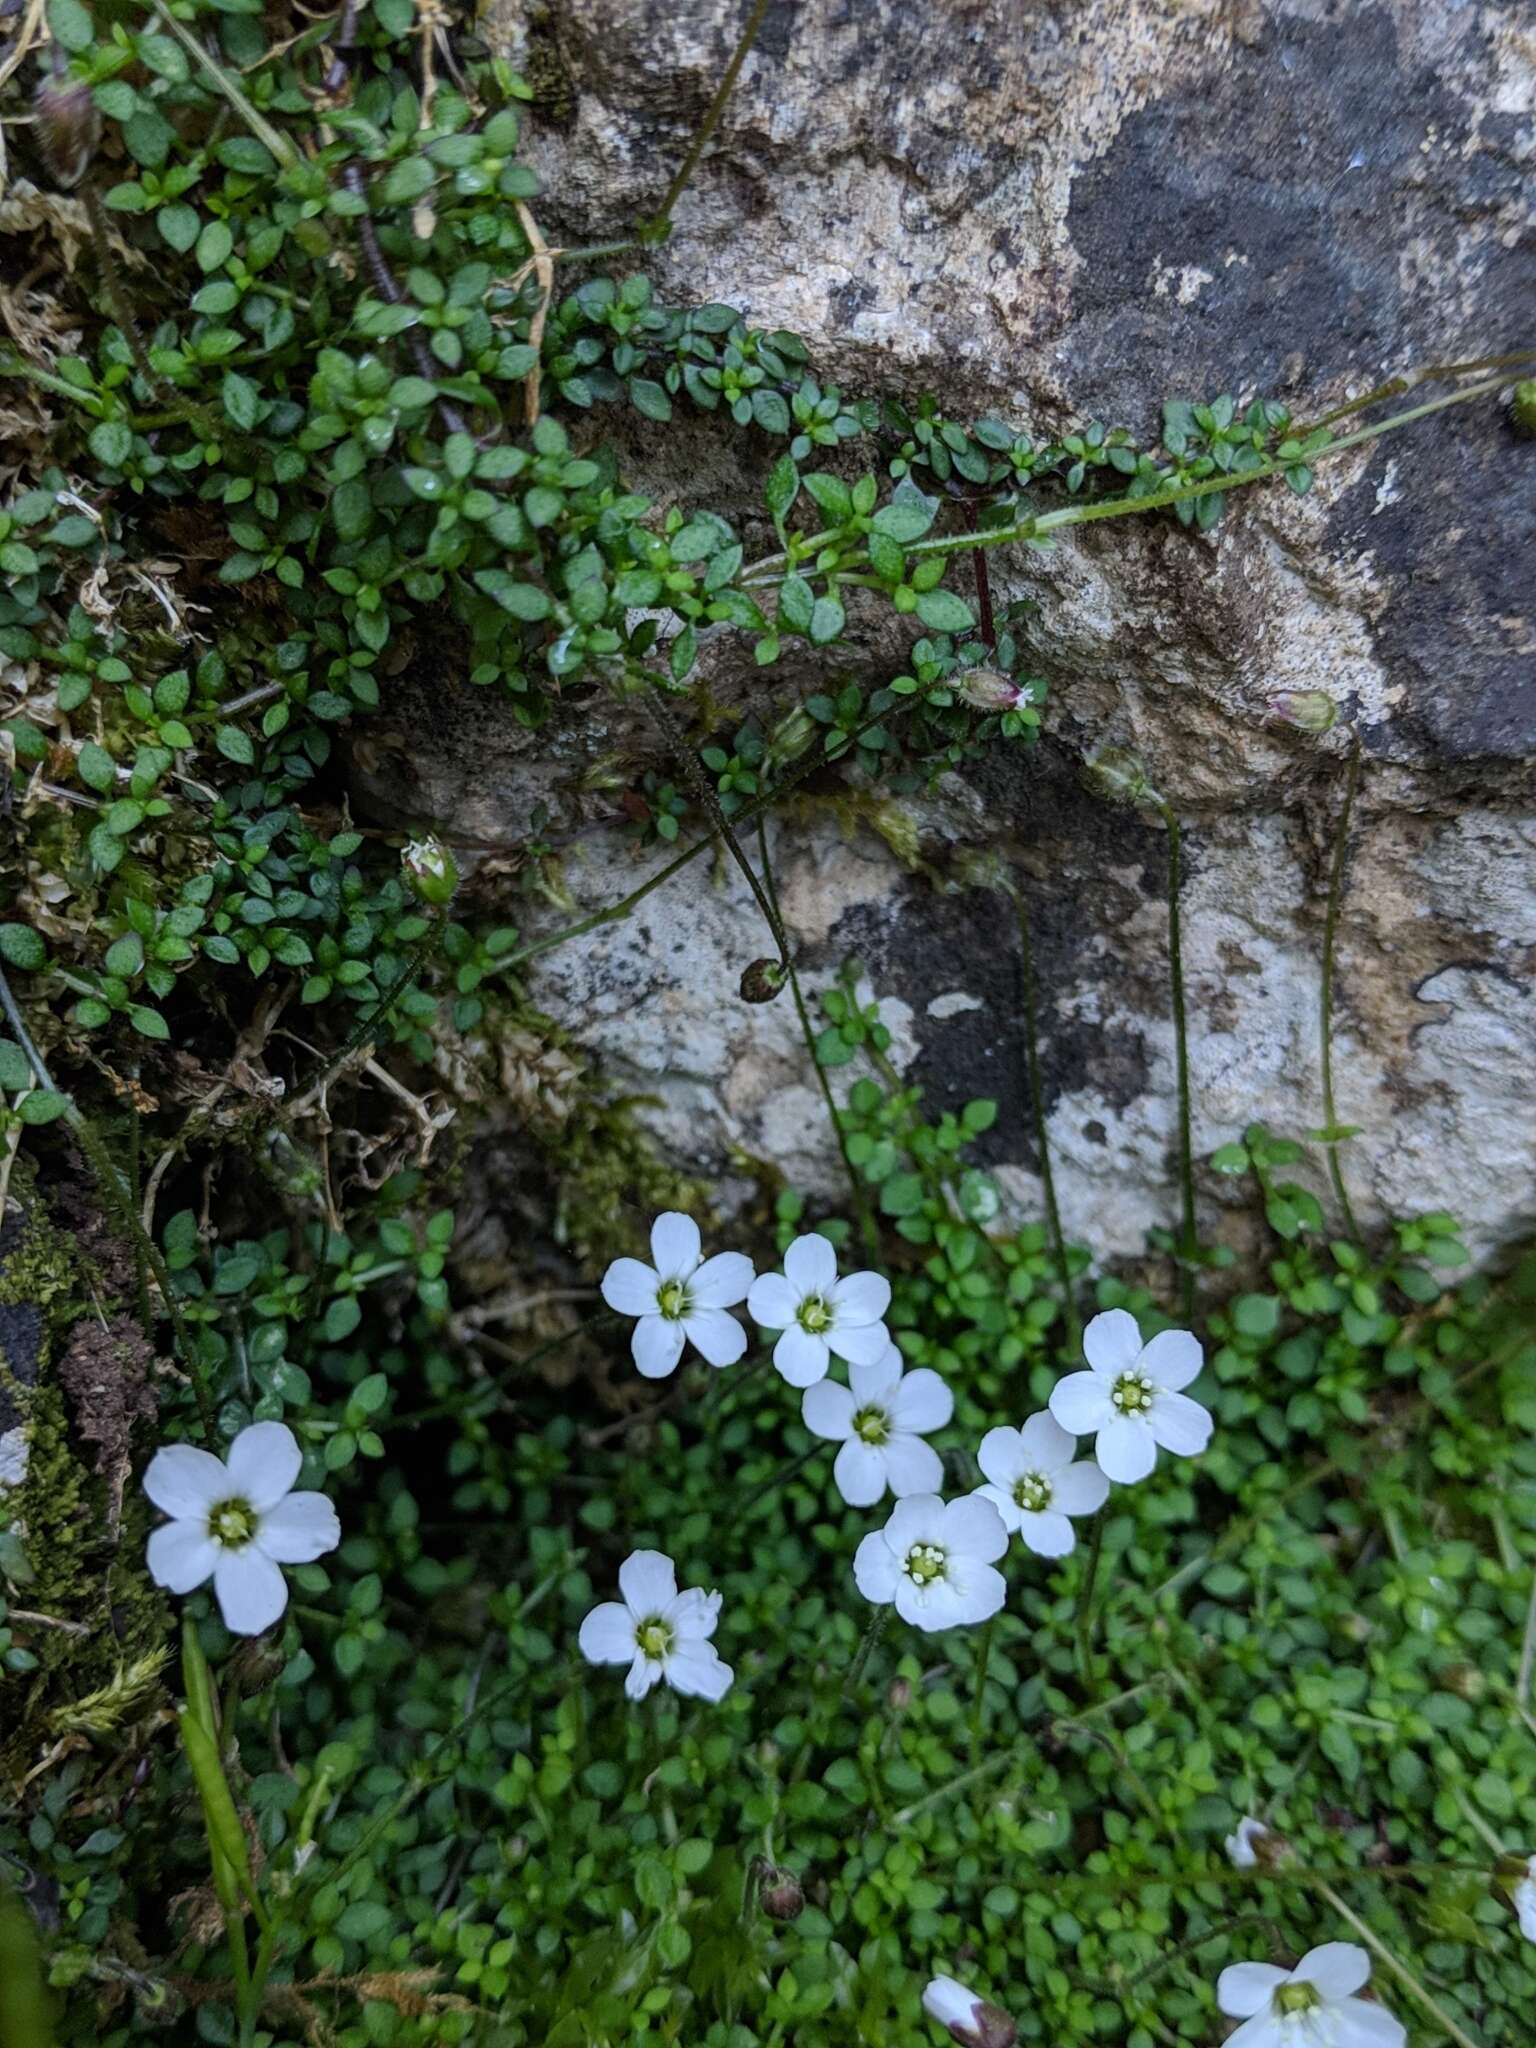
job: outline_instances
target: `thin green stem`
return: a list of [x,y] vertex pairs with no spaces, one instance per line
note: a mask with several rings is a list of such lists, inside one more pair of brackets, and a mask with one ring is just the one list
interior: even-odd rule
[[1525,1625],[1522,1648],[1515,1689],[1517,1702],[1527,1709],[1532,1705],[1532,1687],[1536,1677],[1536,1573],[1533,1573],[1533,1583]]
[[973,1695],[969,1731],[969,1765],[974,1770],[979,1760],[982,1740],[985,1696],[992,1639],[996,1617],[987,1620],[978,1633]]
[[1080,1347],[1081,1327],[1056,1192],[1047,1124],[1039,1049],[1038,1000],[1031,932],[1026,904],[1016,886],[1009,891],[1016,913],[1020,943],[1019,962],[1023,1037],[1027,1083],[1049,1233],[1061,1290],[1070,1344],[1074,1356]]
[[1453,1789],[1458,1804],[1466,1821],[1489,1847],[1495,1858],[1503,1857],[1506,1851],[1504,1842],[1479,1812],[1463,1786],[1458,1784]]
[[936,1789],[894,1815],[892,1826],[904,1827],[921,1814],[954,1797],[982,1778],[996,1771],[1013,1758],[1014,1752],[1007,1748],[998,1748],[992,1755],[955,1777],[948,1779]]
[[1320,994],[1320,1053],[1326,1152],[1331,1183],[1350,1238],[1359,1242],[1360,1232],[1342,1172],[1335,1101],[1332,1036],[1337,930],[1342,901],[1353,806],[1360,774],[1361,749],[1358,732],[1352,738],[1343,799],[1334,846],[1326,908]]
[[1388,380],[1359,397],[1346,402],[1294,431],[1299,440],[1341,418],[1351,416],[1387,399],[1402,395],[1424,383],[1491,370],[1514,370],[1536,361],[1536,351],[1524,350],[1502,355],[1487,356],[1453,363],[1427,365]]
[[211,55],[201,42],[188,31],[159,0],[151,0],[152,9],[163,25],[183,47],[256,137],[283,168],[291,168],[299,162],[298,152],[288,138],[275,129],[253,105],[234,78]]
[[670,184],[661,206],[650,227],[649,239],[661,240],[670,232],[673,213],[722,117],[742,67],[760,31],[767,12],[768,0],[757,0],[721,78],[709,107],[682,163]]
[[1093,1520],[1086,1574],[1079,1588],[1074,1615],[1077,1661],[1080,1678],[1085,1688],[1091,1683],[1091,1663],[1095,1613],[1094,1608],[1096,1585],[1102,1551],[1105,1519],[1104,1510],[1099,1510]]
[[1367,1946],[1371,1948],[1388,1970],[1437,2022],[1460,2048],[1482,2048],[1444,2009],[1412,1972],[1406,1968],[1361,1917],[1353,1911],[1329,1883],[1319,1883],[1317,1889]]
[[766,1500],[778,1491],[828,1447],[825,1440],[813,1439],[806,1449],[781,1465],[762,1486],[755,1490],[739,1508],[733,1510],[733,1515],[738,1521],[747,1518]]
[[892,1611],[889,1603],[875,1606],[850,1668],[842,1690],[843,1700],[849,1700],[857,1689],[872,1653],[886,1630]]
[[1178,817],[1169,803],[1159,805],[1168,834],[1168,934],[1171,992],[1174,1025],[1179,1133],[1179,1173],[1181,1216],[1178,1253],[1182,1310],[1186,1324],[1193,1319],[1198,1245],[1195,1211],[1192,1118],[1188,1054],[1187,1013],[1182,954],[1181,896],[1182,838]]

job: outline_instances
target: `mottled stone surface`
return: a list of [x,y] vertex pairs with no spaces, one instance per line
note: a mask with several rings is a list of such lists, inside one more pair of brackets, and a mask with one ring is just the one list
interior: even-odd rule
[[[1325,690],[1359,731],[1367,757],[1339,951],[1339,1111],[1367,1128],[1348,1160],[1366,1207],[1459,1209],[1485,1249],[1536,1221],[1536,777],[1536,460],[1492,401],[1435,418],[1325,468],[1312,498],[1252,491],[1203,539],[1151,519],[996,563],[1001,586],[1036,601],[1026,636],[1053,689],[1047,744],[971,773],[921,815],[935,862],[958,842],[993,848],[1025,886],[1035,920],[1050,1126],[1069,1226],[1102,1251],[1128,1253],[1170,1212],[1173,1091],[1160,825],[1091,798],[1077,764],[1105,740],[1135,746],[1187,822],[1186,934],[1198,1140],[1206,1150],[1258,1117],[1290,1132],[1318,1123],[1317,990],[1324,894],[1347,728],[1317,742],[1278,726],[1269,705],[1281,688]],[[1395,6],[1192,0],[1190,5],[810,0],[777,6],[654,268],[663,295],[728,301],[807,338],[818,373],[853,389],[935,390],[949,412],[990,411],[1045,433],[1093,413],[1152,433],[1162,396],[1265,390],[1310,415],[1417,365],[1536,343],[1536,35],[1525,7],[1405,0]],[[830,1189],[836,1176],[788,1000],[754,1009],[734,995],[742,965],[768,948],[739,877],[684,883],[540,964],[534,994],[656,1098],[666,1143],[729,1179],[738,1153]],[[880,838],[808,812],[777,828],[782,889],[814,983],[858,954],[934,1100],[1001,1099],[989,1157],[1025,1205],[1037,1198],[1018,1052],[1016,934],[1000,897],[946,894],[900,864]],[[745,6],[698,0],[661,10],[618,0],[559,0],[540,33],[573,95],[538,141],[547,233],[598,237],[655,208],[727,56]],[[553,767],[486,708],[364,766],[363,795],[493,841],[513,837],[574,761],[625,738],[620,721],[589,704],[556,734]],[[645,487],[751,520],[771,449],[690,425],[659,469],[630,423],[619,430]],[[584,907],[618,896],[645,870],[617,832],[585,829],[566,851],[566,877]],[[857,661],[879,676],[899,659],[900,630],[873,614],[852,622]]]

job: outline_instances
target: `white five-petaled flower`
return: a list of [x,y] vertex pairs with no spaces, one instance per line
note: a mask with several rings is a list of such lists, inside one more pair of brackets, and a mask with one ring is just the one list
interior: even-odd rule
[[754,1279],[752,1261],[740,1252],[725,1252],[703,1260],[700,1232],[693,1218],[678,1212],[665,1212],[654,1220],[650,1239],[654,1268],[628,1256],[613,1260],[604,1274],[600,1292],[609,1309],[638,1319],[631,1340],[632,1355],[642,1376],[664,1378],[676,1369],[686,1342],[691,1342],[711,1366],[722,1367],[738,1360],[746,1349],[746,1332],[728,1310],[745,1299]]
[[692,1588],[679,1594],[672,1559],[656,1550],[633,1551],[618,1571],[622,1601],[602,1603],[586,1615],[578,1635],[582,1656],[594,1664],[628,1664],[623,1690],[630,1699],[639,1701],[663,1680],[677,1693],[718,1702],[732,1684],[733,1669],[721,1660],[711,1641],[721,1608],[721,1594]]
[[1047,1413],[1031,1416],[1020,1428],[998,1427],[987,1432],[977,1452],[978,1463],[988,1482],[975,1491],[994,1504],[1008,1531],[1019,1534],[1027,1548],[1041,1556],[1055,1558],[1070,1554],[1076,1541],[1069,1517],[1094,1514],[1106,1501],[1110,1484],[1098,1465],[1085,1460],[1073,1464],[1077,1441]]
[[1001,2008],[982,1998],[951,1977],[939,1976],[930,1981],[923,1994],[922,2003],[925,2014],[944,2027],[960,2048],[1013,2048],[1018,2038],[1014,2022]]
[[1260,1861],[1259,1846],[1270,1836],[1270,1829],[1254,1817],[1245,1816],[1240,1819],[1235,1832],[1224,1839],[1224,1847],[1233,1867],[1244,1870],[1256,1867]]
[[1370,1956],[1364,1948],[1346,1942],[1330,1942],[1310,1950],[1290,1972],[1269,1964],[1246,1962],[1224,1968],[1217,1982],[1217,2003],[1224,2013],[1245,2022],[1229,2036],[1225,2048],[1402,2048],[1407,2038],[1405,2027],[1383,2007],[1356,1996],[1372,1974]]
[[179,1595],[189,1593],[211,1578],[225,1624],[234,1634],[259,1635],[279,1619],[287,1605],[287,1586],[279,1565],[312,1562],[338,1545],[341,1531],[332,1503],[318,1491],[292,1491],[303,1461],[300,1446],[285,1423],[259,1422],[239,1432],[224,1459],[191,1445],[174,1444],[157,1451],[144,1474],[144,1489],[153,1503],[173,1519],[152,1531],[146,1550],[153,1581]]
[[1006,1596],[1006,1582],[994,1563],[1007,1549],[1008,1534],[993,1504],[973,1494],[947,1503],[933,1494],[912,1496],[899,1500],[883,1529],[868,1534],[860,1543],[854,1561],[855,1581],[866,1598],[877,1604],[893,1603],[902,1619],[928,1632],[986,1621],[998,1612]]
[[905,1372],[901,1352],[892,1343],[873,1365],[849,1364],[849,1387],[825,1378],[805,1390],[802,1399],[802,1419],[814,1435],[841,1443],[833,1468],[834,1481],[844,1501],[853,1506],[872,1506],[889,1490],[895,1497],[938,1491],[944,1472],[938,1453],[922,1439],[926,1433],[942,1428],[953,1416],[953,1395],[939,1375],[927,1367]]
[[1116,1309],[1095,1316],[1084,1333],[1083,1348],[1090,1370],[1069,1375],[1053,1388],[1048,1407],[1059,1425],[1076,1436],[1095,1435],[1094,1456],[1109,1480],[1127,1485],[1145,1478],[1154,1468],[1159,1446],[1177,1455],[1195,1455],[1206,1449],[1214,1426],[1207,1410],[1180,1391],[1198,1377],[1203,1361],[1202,1347],[1190,1332],[1168,1329],[1143,1345],[1135,1319],[1126,1310]]
[[749,1313],[761,1327],[781,1331],[772,1355],[775,1367],[790,1385],[804,1389],[825,1378],[833,1354],[851,1364],[874,1365],[884,1354],[891,1340],[882,1319],[890,1302],[891,1288],[885,1277],[872,1272],[860,1272],[838,1279],[835,1249],[826,1237],[815,1233],[798,1236],[785,1251],[783,1272],[758,1275],[747,1296]]
[[1528,1941],[1536,1944],[1536,1854],[1528,1859],[1526,1874],[1516,1885],[1512,1896],[1521,1934]]

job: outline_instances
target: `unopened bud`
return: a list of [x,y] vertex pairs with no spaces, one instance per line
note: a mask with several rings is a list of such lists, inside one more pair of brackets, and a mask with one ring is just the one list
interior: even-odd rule
[[609,753],[595,759],[582,774],[580,786],[586,791],[613,791],[624,789],[630,781],[630,772],[621,753]]
[[408,884],[422,901],[434,907],[444,907],[452,901],[459,881],[457,865],[445,846],[434,836],[407,844],[401,854],[402,872]]
[[976,711],[998,713],[1019,709],[1035,702],[1035,687],[1031,681],[1018,682],[995,669],[978,667],[962,671],[951,679],[951,686],[964,703]]
[[1328,732],[1337,721],[1340,712],[1336,701],[1320,690],[1282,691],[1271,700],[1271,710],[1275,717],[1302,730],[1318,734]]
[[1536,436],[1536,379],[1525,379],[1516,384],[1510,407],[1511,423],[1517,432],[1526,436]]
[[1084,767],[1085,778],[1094,792],[1109,801],[1131,806],[1160,801],[1148,778],[1144,765],[1137,756],[1122,748],[1106,746],[1088,760]]
[[818,730],[816,723],[803,708],[798,706],[780,721],[769,737],[766,750],[769,761],[779,766],[787,765],[802,757],[815,741]]
[[88,170],[100,139],[101,121],[90,87],[58,65],[40,82],[34,95],[34,115],[38,141],[45,163],[56,183],[68,190],[79,184]]
[[742,973],[739,988],[741,999],[750,1003],[765,1003],[773,1000],[781,991],[787,980],[787,970],[782,960],[766,956],[753,961]]
[[1293,1858],[1294,1850],[1288,1838],[1249,1815],[1240,1820],[1235,1833],[1225,1839],[1224,1846],[1233,1867],[1242,1870],[1257,1868],[1276,1870]]
[[272,1685],[285,1667],[288,1660],[278,1641],[268,1637],[246,1637],[229,1660],[228,1670],[242,1696],[258,1695]]
[[887,1696],[888,1704],[893,1711],[902,1712],[911,1706],[913,1691],[910,1681],[905,1678],[898,1677],[890,1685]]
[[1436,1675],[1436,1682],[1439,1689],[1446,1691],[1470,1703],[1474,1703],[1482,1698],[1486,1690],[1486,1678],[1477,1666],[1465,1661],[1458,1661],[1441,1668]]
[[770,1864],[763,1860],[758,1866],[759,1900],[763,1913],[777,1922],[788,1922],[798,1917],[805,1905],[804,1891],[796,1874],[788,1869]]
[[929,2017],[945,2027],[953,2040],[963,2048],[1013,2048],[1018,2038],[1016,2025],[1010,2016],[1000,2008],[977,1996],[951,1977],[939,1977],[929,1983],[923,1994],[923,2010]]

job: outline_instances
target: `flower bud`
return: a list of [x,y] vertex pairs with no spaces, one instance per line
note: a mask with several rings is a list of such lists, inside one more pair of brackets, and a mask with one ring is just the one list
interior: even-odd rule
[[1096,794],[1109,801],[1131,806],[1161,802],[1158,794],[1150,783],[1144,765],[1137,756],[1122,748],[1106,746],[1084,764],[1084,774],[1089,786]]
[[1339,708],[1335,700],[1322,691],[1304,690],[1281,692],[1272,699],[1270,708],[1275,717],[1304,731],[1319,734],[1329,731],[1337,721]]
[[766,956],[755,960],[743,971],[738,988],[742,1000],[751,1003],[765,1003],[773,1000],[781,991],[787,980],[787,970],[782,960]]
[[58,65],[40,81],[34,95],[34,115],[39,147],[48,169],[57,184],[69,190],[79,184],[89,168],[101,135],[101,121],[90,87]]
[[797,706],[781,720],[770,735],[766,749],[769,760],[778,766],[786,765],[800,758],[815,741],[818,729],[816,723],[802,707]]
[[1274,1870],[1283,1866],[1294,1854],[1291,1843],[1286,1837],[1250,1816],[1243,1816],[1233,1834],[1225,1839],[1224,1846],[1233,1867],[1242,1870],[1259,1868]]
[[1526,436],[1536,436],[1536,379],[1525,379],[1516,384],[1510,407],[1510,421],[1516,432]]
[[1017,682],[996,669],[977,667],[962,671],[950,680],[950,685],[965,704],[976,711],[998,713],[1019,709],[1035,701],[1035,689],[1032,681]]
[[763,1860],[758,1865],[759,1902],[764,1913],[776,1922],[789,1922],[798,1917],[805,1904],[804,1891],[796,1874],[788,1869],[770,1864]]
[[275,1682],[288,1661],[278,1641],[268,1637],[248,1637],[243,1639],[229,1660],[227,1669],[243,1697],[262,1693]]
[[1013,2048],[1018,2039],[1016,2025],[1009,2015],[1000,2008],[980,1998],[952,1978],[939,1976],[929,1983],[923,1994],[923,2009],[927,2016],[946,2028],[951,2038],[963,2048]]
[[903,1712],[911,1706],[913,1695],[913,1689],[909,1680],[899,1676],[890,1685],[887,1696],[888,1705],[894,1712]]
[[402,873],[408,885],[423,902],[434,907],[444,907],[452,901],[459,881],[457,865],[445,846],[433,835],[425,839],[410,841],[401,853]]
[[1465,1661],[1457,1661],[1442,1667],[1436,1674],[1437,1687],[1473,1704],[1481,1699],[1486,1689],[1486,1680],[1483,1673],[1477,1666]]

